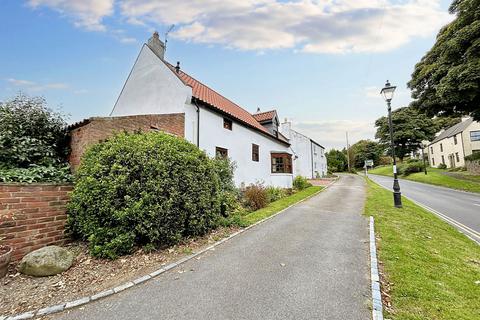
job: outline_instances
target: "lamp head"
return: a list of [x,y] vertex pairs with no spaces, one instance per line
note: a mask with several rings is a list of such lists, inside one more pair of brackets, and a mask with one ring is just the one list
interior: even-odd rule
[[383,87],[380,93],[383,97],[384,97],[385,101],[389,102],[392,100],[396,86],[391,86],[391,85],[388,80],[387,81],[384,88]]

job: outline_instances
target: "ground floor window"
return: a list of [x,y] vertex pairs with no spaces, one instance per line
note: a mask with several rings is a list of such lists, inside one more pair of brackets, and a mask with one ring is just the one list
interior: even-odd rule
[[224,158],[224,159],[228,158],[228,149],[223,148],[219,147],[216,147],[216,151],[215,153],[217,158]]
[[272,153],[271,156],[271,172],[274,173],[292,173],[292,162],[291,155],[287,153]]
[[445,164],[445,159],[443,155],[441,157],[442,160],[442,164]]
[[460,162],[459,153],[457,152],[456,154],[455,152],[456,162]]
[[433,157],[432,160],[432,166],[435,166],[435,161]]
[[252,161],[258,162],[259,160],[259,146],[255,144],[252,144]]

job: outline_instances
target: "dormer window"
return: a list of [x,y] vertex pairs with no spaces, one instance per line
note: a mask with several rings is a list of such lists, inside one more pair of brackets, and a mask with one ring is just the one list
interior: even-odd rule
[[232,124],[233,126],[232,120],[225,118],[223,118],[223,126],[225,129],[232,130]]

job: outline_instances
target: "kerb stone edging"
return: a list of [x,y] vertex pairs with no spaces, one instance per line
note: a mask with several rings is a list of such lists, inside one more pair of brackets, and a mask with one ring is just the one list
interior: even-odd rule
[[369,232],[370,238],[370,266],[372,297],[372,320],[383,320],[383,307],[381,295],[380,285],[380,281],[378,269],[378,263],[376,251],[376,242],[374,228],[374,218],[370,216]]
[[40,309],[11,316],[4,316],[0,315],[0,320],[15,320],[32,319],[37,316],[43,316],[75,308],[120,292],[143,283],[198,256],[237,236],[242,233],[258,225],[267,221],[291,208],[292,207],[309,199],[330,187],[330,186],[338,180],[334,180],[317,192],[285,208],[278,212],[255,223],[234,233],[195,253],[180,259],[146,275],[131,281],[126,282],[113,288],[108,289],[90,296],[82,297],[75,300],[50,306]]

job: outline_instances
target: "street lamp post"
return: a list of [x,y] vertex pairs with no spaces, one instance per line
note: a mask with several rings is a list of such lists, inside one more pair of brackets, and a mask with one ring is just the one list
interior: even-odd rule
[[423,143],[421,143],[422,156],[423,160],[424,170],[425,175],[427,175],[427,168],[426,161],[424,153],[424,149],[425,147]]
[[391,85],[387,79],[385,87],[380,92],[384,98],[387,103],[388,111],[388,118],[390,135],[391,143],[391,148],[393,160],[393,169],[394,179],[393,188],[394,204],[396,208],[402,208],[401,194],[400,190],[400,186],[398,181],[397,172],[395,152],[395,148],[393,134],[393,127],[391,111],[391,101],[396,87]]

